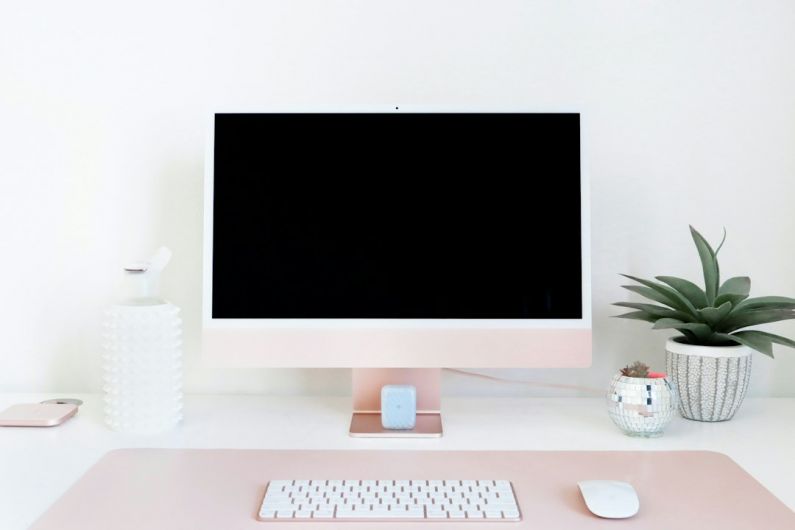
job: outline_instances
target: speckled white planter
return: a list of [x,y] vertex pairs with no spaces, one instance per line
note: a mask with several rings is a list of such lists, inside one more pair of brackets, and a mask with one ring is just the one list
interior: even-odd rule
[[680,413],[683,417],[694,420],[711,422],[724,421],[731,419],[739,408],[745,396],[751,374],[752,350],[745,346],[694,346],[669,339],[666,344],[668,376],[678,389]]

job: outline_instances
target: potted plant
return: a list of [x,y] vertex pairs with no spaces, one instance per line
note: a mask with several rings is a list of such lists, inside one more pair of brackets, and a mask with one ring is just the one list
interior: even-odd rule
[[651,372],[645,363],[636,362],[618,371],[613,378],[607,396],[607,405],[609,415],[615,424],[627,435],[647,438],[660,436],[673,417],[677,406],[676,394],[664,373]]
[[749,277],[732,277],[721,283],[717,255],[725,240],[725,230],[722,243],[714,250],[702,235],[691,226],[690,230],[701,261],[705,285],[704,289],[687,280],[671,276],[657,276],[655,281],[624,275],[638,284],[621,286],[656,303],[617,302],[613,305],[634,309],[617,317],[647,321],[653,324],[653,329],[674,329],[681,335],[668,340],[666,344],[668,375],[678,389],[680,413],[687,418],[702,421],[723,421],[731,419],[743,401],[750,377],[752,354],[754,350],[773,358],[773,343],[795,347],[795,340],[747,327],[795,318],[795,299],[781,296],[749,297],[751,282]]

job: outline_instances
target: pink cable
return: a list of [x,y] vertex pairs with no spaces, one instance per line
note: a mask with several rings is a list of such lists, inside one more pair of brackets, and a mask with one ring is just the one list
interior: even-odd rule
[[533,386],[559,389],[583,391],[594,394],[605,395],[606,390],[582,386],[539,382],[535,381],[515,380],[463,370],[451,368],[443,368],[448,372],[499,382],[503,382]]

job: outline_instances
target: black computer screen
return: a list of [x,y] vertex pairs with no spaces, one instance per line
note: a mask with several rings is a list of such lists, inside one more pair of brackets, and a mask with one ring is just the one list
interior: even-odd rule
[[579,114],[486,114],[406,113],[398,112],[378,114],[220,114],[215,116],[212,299],[212,318],[501,319],[582,318],[580,126]]

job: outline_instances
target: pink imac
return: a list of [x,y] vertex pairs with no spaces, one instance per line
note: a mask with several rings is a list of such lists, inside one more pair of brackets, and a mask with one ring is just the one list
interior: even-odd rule
[[[591,326],[587,179],[583,170],[582,120],[579,113],[479,112],[444,112],[396,107],[325,112],[226,113],[213,115],[206,167],[204,246],[203,349],[205,358],[216,365],[244,367],[349,367],[353,369],[353,436],[441,436],[440,368],[588,367],[591,359]],[[380,427],[380,390],[384,384],[411,384],[417,388],[417,424],[412,431],[391,431]]]

